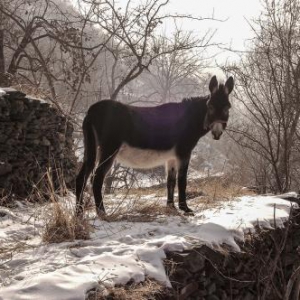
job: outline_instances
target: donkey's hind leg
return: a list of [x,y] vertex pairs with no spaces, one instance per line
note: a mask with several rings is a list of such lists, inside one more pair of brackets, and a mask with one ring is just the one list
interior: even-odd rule
[[93,180],[93,191],[95,202],[97,215],[101,216],[105,214],[105,210],[103,202],[102,189],[103,183],[106,175],[110,169],[114,161],[117,151],[118,153],[118,147],[116,150],[107,152],[102,149],[101,150],[101,155],[100,160],[96,169]]
[[82,214],[84,210],[83,199],[83,194],[88,178],[90,175],[94,167],[94,162],[84,162],[76,178],[76,215],[78,215]]
[[174,208],[175,208],[174,203],[174,192],[176,184],[177,163],[175,159],[173,159],[167,162],[167,194],[168,192],[167,199],[167,207]]

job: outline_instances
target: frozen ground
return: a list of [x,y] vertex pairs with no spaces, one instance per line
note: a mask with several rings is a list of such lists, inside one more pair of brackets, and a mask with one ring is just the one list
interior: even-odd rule
[[[178,215],[168,216],[161,214],[150,222],[131,222],[127,221],[111,222],[102,221],[91,216],[91,222],[93,229],[91,239],[84,241],[80,240],[56,244],[44,244],[41,237],[44,229],[45,215],[49,210],[48,206],[39,207],[30,205],[26,206],[20,204],[18,208],[11,210],[0,207],[0,300],[19,300],[24,299],[37,300],[64,299],[80,300],[84,299],[87,291],[96,287],[103,288],[120,284],[125,284],[131,280],[138,282],[142,281],[147,277],[153,278],[168,286],[171,286],[162,263],[165,256],[165,251],[181,251],[203,243],[215,248],[221,247],[226,244],[234,250],[239,252],[239,247],[236,241],[243,241],[245,231],[253,231],[256,224],[268,228],[272,228],[275,214],[276,226],[283,226],[283,221],[288,218],[291,202],[272,196],[244,196],[225,203],[217,209],[200,209],[197,199],[189,200],[189,205],[195,209],[195,216],[189,216]],[[152,194],[139,200],[164,205],[164,200],[158,199]],[[122,200],[122,203],[116,204],[120,199],[115,198],[108,201],[111,210],[117,205],[126,205],[128,200]],[[60,200],[67,207],[73,207],[75,197],[71,196]]]

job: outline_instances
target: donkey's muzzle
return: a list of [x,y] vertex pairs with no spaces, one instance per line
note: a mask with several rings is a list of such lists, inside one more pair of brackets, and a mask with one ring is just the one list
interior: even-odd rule
[[222,121],[216,121],[212,123],[210,127],[211,127],[211,131],[213,136],[213,139],[218,140],[219,140],[226,126],[226,122]]

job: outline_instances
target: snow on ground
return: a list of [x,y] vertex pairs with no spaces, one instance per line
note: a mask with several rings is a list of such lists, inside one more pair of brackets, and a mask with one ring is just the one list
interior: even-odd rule
[[0,90],[0,97],[6,94],[6,93],[1,87]]
[[[44,229],[45,215],[48,211],[46,207],[27,205],[11,210],[0,207],[0,300],[15,300],[28,299],[33,300],[68,299],[77,300],[85,299],[86,292],[94,287],[102,288],[119,284],[125,284],[129,281],[141,282],[147,277],[153,278],[171,287],[162,262],[166,251],[181,251],[200,244],[206,244],[214,248],[219,248],[225,243],[235,251],[240,251],[237,241],[243,241],[245,232],[254,230],[254,226],[258,224],[262,227],[273,228],[275,219],[277,227],[282,226],[284,221],[288,218],[291,206],[291,202],[272,196],[244,196],[225,203],[222,207],[212,209],[200,210],[195,198],[189,201],[189,205],[195,209],[195,216],[176,215],[172,216],[160,215],[151,222],[131,222],[127,221],[111,222],[102,221],[97,218],[92,218],[91,223],[94,229],[90,240],[81,240],[56,244],[46,244],[42,242],[41,236]],[[165,201],[155,199],[155,195],[149,195],[141,200],[150,201],[160,201],[163,206]],[[109,201],[110,205],[125,205],[127,200],[123,199],[121,204],[116,204],[119,198],[115,197]],[[67,206],[73,203],[74,199],[70,197],[62,200]],[[3,249],[11,249],[5,252]]]

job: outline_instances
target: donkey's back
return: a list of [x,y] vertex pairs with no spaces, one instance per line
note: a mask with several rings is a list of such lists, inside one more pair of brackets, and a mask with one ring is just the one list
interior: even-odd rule
[[[153,107],[139,107],[127,105],[111,100],[103,100],[91,106],[87,114],[85,122],[90,124],[95,130],[99,146],[104,146],[108,143],[119,143],[145,150],[168,151],[175,147],[182,139],[184,134],[186,140],[188,133],[185,129],[190,128],[188,115],[191,115],[191,106],[189,102],[175,103],[169,103]],[[188,129],[191,133],[191,128]]]

